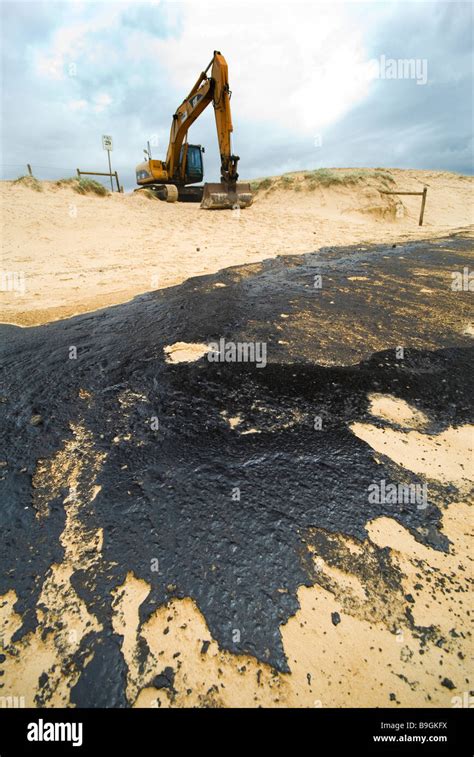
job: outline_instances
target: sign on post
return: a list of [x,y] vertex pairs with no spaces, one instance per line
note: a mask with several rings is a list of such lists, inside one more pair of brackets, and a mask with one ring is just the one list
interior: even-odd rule
[[102,135],[102,145],[104,150],[107,150],[109,167],[110,180],[112,192],[113,192],[113,186],[112,175],[111,164],[110,153],[113,149],[113,145],[112,136],[108,135]]

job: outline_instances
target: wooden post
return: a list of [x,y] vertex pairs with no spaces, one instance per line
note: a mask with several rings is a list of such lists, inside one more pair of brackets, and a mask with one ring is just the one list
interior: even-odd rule
[[117,185],[117,190],[120,194],[120,186],[118,176],[118,174],[116,170],[114,173]]
[[27,164],[28,171],[30,176],[34,176],[33,175],[32,169],[30,164]]
[[81,173],[79,169],[77,167],[76,171],[77,170],[78,179],[80,180],[81,177]]
[[416,195],[422,196],[422,200],[419,221],[419,226],[421,226],[423,222],[424,213],[427,195],[427,187],[425,186],[422,192],[393,191],[383,190],[378,191],[383,194],[396,195],[409,195],[413,196]]
[[421,207],[419,221],[419,226],[422,226],[426,201],[427,193],[427,187],[425,186],[423,190]]

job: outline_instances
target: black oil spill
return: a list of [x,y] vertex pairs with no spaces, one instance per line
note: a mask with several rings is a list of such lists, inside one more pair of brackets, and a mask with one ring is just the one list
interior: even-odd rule
[[[2,482],[1,535],[5,569],[0,580],[0,594],[14,588],[23,622],[18,638],[36,626],[35,607],[47,569],[64,555],[59,539],[64,523],[63,491],[50,501],[49,514],[37,519],[32,503],[32,478],[38,459],[51,457],[72,435],[70,424],[80,423],[93,434],[95,450],[107,455],[97,481],[101,492],[79,515],[86,528],[104,530],[101,563],[73,574],[73,587],[105,628],[101,634],[90,634],[81,645],[96,652],[71,694],[77,706],[125,705],[125,669],[118,636],[113,632],[111,591],[131,572],[151,585],[151,592],[140,610],[143,623],[155,609],[173,597],[192,597],[203,613],[211,633],[223,649],[251,654],[281,670],[289,670],[278,629],[297,609],[296,589],[314,581],[307,559],[305,538],[312,528],[365,540],[367,520],[385,515],[396,518],[422,542],[444,551],[448,542],[439,528],[441,506],[456,498],[456,491],[431,485],[428,508],[368,503],[367,489],[374,480],[422,483],[421,479],[381,458],[378,464],[370,447],[351,433],[349,423],[369,419],[367,392],[391,393],[422,409],[431,419],[430,433],[473,420],[468,384],[474,353],[461,327],[469,313],[469,293],[451,291],[451,270],[464,270],[473,242],[461,236],[436,241],[366,248],[343,248],[233,268],[146,295],[120,306],[32,329],[0,328],[4,340],[1,397]],[[179,341],[209,343],[222,337],[233,342],[265,341],[268,364],[211,363],[204,357],[195,363],[167,364],[162,348]],[[415,274],[420,268],[433,274],[422,293]],[[242,420],[233,430],[226,419],[238,416]],[[322,274],[322,290],[315,289],[314,276]],[[402,360],[395,355],[398,346],[406,347]],[[315,416],[321,417],[322,429],[315,429]]]

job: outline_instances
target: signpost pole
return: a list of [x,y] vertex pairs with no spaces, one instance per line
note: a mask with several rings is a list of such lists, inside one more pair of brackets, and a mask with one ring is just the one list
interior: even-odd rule
[[108,155],[109,175],[111,185],[111,189],[113,193],[113,180],[111,166],[111,161],[110,152],[112,151],[113,147],[112,137],[109,135],[102,135],[102,143],[103,149],[107,150]]
[[107,150],[108,158],[109,168],[110,180],[112,193],[114,191],[113,188],[113,181],[112,176],[111,165],[110,150]]

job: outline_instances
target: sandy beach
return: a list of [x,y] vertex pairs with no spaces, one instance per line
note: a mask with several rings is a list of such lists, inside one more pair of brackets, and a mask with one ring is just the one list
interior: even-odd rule
[[[388,169],[394,181],[389,183],[371,175],[355,183],[324,187],[302,179],[303,174],[290,174],[293,183],[277,180],[274,186],[258,191],[254,205],[245,211],[206,212],[194,204],[167,204],[138,194],[81,195],[66,186],[57,186],[52,182],[41,182],[39,192],[21,184],[0,181],[0,199],[3,219],[2,268],[5,272],[18,272],[25,291],[2,291],[0,321],[22,325],[35,325],[127,301],[138,294],[178,284],[190,277],[214,272],[227,266],[254,263],[280,255],[307,253],[326,246],[396,242],[405,239],[435,238],[471,225],[474,221],[474,180],[469,177],[443,172]],[[427,202],[423,227],[418,227],[421,197],[381,195],[379,189],[421,191],[428,186]],[[350,173],[350,169],[334,169],[335,176]],[[294,190],[301,180],[301,191]]]
[[[6,341],[12,339],[1,406],[11,442],[1,468],[12,480],[10,496],[24,507],[28,548],[23,561],[32,563],[0,598],[0,623],[6,660],[1,695],[23,698],[27,706],[101,706],[100,660],[115,683],[113,707],[458,707],[471,687],[467,662],[472,651],[468,595],[472,581],[471,531],[473,424],[461,420],[464,361],[474,332],[467,291],[450,300],[450,265],[461,269],[472,235],[473,179],[444,172],[389,169],[389,184],[372,174],[355,183],[310,187],[301,173],[263,184],[248,211],[206,212],[191,204],[169,205],[143,195],[82,196],[69,187],[43,182],[39,191],[23,183],[1,182],[4,282],[0,315]],[[263,526],[254,513],[269,506],[271,521],[294,533],[294,545],[281,553],[270,574],[252,572],[252,561],[263,549],[260,542],[243,557],[242,579],[232,557],[241,537],[230,537],[229,515],[213,509],[236,475],[234,459],[254,476],[276,442],[274,478],[282,465],[309,465],[310,482],[295,468],[294,488],[270,495],[268,470],[246,487],[262,496],[235,515],[248,544]],[[204,353],[217,328],[235,338],[268,338],[271,381],[259,385],[251,375],[211,374]],[[425,525],[423,509],[361,511],[365,495],[344,472],[345,455],[351,468],[373,478],[378,467],[397,481],[428,481],[432,498]],[[241,581],[247,605],[258,609],[242,639],[232,638],[214,605],[236,602]],[[330,290],[311,305],[306,282],[320,259],[327,267]],[[188,573],[181,566],[191,538],[209,506],[211,514]],[[306,436],[320,404],[334,436],[321,443]],[[384,195],[378,190],[386,187],[409,191],[428,187],[424,225],[417,226],[421,198]],[[172,543],[177,562],[156,579],[138,560],[151,561],[158,549],[163,565]],[[143,422],[160,405],[161,442],[143,436]],[[346,496],[352,503],[354,523],[331,520]],[[73,371],[64,356],[74,343],[86,360]],[[401,369],[391,357],[398,344],[405,344],[412,358]],[[332,476],[318,507],[311,487],[326,475]],[[182,524],[179,518],[191,500],[201,515]],[[215,432],[222,456],[213,491]],[[161,512],[156,495],[167,488],[175,492]],[[222,541],[204,542],[222,520]],[[111,519],[115,507],[128,526],[116,529]],[[270,619],[264,614],[268,595],[279,613]],[[29,419],[18,442],[17,414]],[[374,323],[370,334],[357,333],[357,323]],[[299,495],[306,504],[303,512],[290,510]],[[145,510],[127,509],[132,494]],[[179,439],[169,465],[167,443]],[[268,649],[259,636],[268,620]],[[225,570],[233,590],[222,589]],[[406,246],[425,239],[427,249]],[[453,346],[453,371],[445,353]]]

